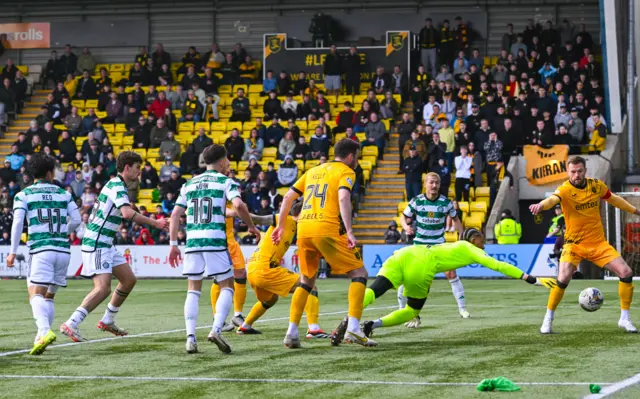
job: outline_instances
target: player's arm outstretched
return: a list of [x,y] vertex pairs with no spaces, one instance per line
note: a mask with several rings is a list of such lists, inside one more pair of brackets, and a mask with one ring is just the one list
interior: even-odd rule
[[473,245],[467,244],[462,240],[462,244],[457,247],[452,255],[461,265],[478,264],[498,272],[514,279],[520,279],[525,281],[530,284],[536,284],[537,280],[535,277],[529,275],[516,267],[504,262],[499,261],[489,255],[483,250]]
[[165,218],[157,220],[156,219],[152,219],[141,214],[137,211],[132,208],[128,203],[119,207],[123,218],[135,223],[147,225],[155,228],[161,230],[167,230],[169,222]]
[[[252,220],[255,225],[264,226],[269,226],[274,225],[274,215],[256,215],[251,213],[250,215]],[[232,209],[226,208],[225,217],[232,218],[239,217],[236,211]]]
[[555,193],[550,196],[546,198],[538,203],[530,205],[529,209],[533,215],[536,215],[543,211],[548,210],[552,208],[561,202],[561,198]]
[[233,206],[233,209],[237,215],[248,227],[248,232],[252,234],[256,237],[256,244],[260,241],[261,237],[260,231],[256,227],[253,221],[248,209],[246,205],[239,196],[232,199],[231,202]]
[[626,212],[637,215],[640,215],[640,210],[636,208],[631,204],[621,197],[615,194],[611,193],[611,191],[607,190],[606,194],[601,198],[606,201],[613,206]]

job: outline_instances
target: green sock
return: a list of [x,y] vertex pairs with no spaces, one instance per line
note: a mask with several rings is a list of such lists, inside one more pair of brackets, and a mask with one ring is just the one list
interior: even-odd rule
[[365,292],[365,294],[363,304],[363,308],[365,308],[369,306],[370,304],[374,303],[375,299],[375,293],[371,288],[367,288]]
[[399,325],[409,321],[416,317],[421,311],[406,306],[405,308],[397,310],[381,318],[383,328],[391,326]]

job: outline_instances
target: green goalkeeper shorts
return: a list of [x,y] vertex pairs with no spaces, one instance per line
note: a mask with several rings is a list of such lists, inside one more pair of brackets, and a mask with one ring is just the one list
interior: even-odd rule
[[435,274],[429,265],[423,262],[424,257],[413,254],[415,246],[409,246],[395,252],[391,257],[386,260],[378,274],[388,279],[393,285],[396,290],[402,285],[404,285],[404,296],[418,299],[427,298]]

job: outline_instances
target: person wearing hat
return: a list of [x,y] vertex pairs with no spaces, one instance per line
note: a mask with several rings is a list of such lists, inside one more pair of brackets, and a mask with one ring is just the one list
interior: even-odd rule
[[398,229],[397,221],[393,220],[389,223],[388,229],[385,233],[384,236],[385,244],[397,244],[401,237],[401,235]]
[[163,183],[168,182],[171,178],[171,173],[174,172],[179,172],[179,171],[178,167],[173,164],[172,161],[171,157],[165,157],[165,159],[164,157],[165,163],[162,167],[161,166],[159,179],[161,183]]
[[502,213],[500,222],[494,226],[494,234],[498,244],[502,245],[509,244],[518,244],[522,235],[522,228],[520,223],[516,221],[510,209],[505,209]]
[[523,280],[529,284],[551,287],[555,279],[544,279],[531,276],[512,265],[495,259],[485,252],[485,237],[478,229],[470,228],[463,231],[460,241],[431,246],[415,245],[405,247],[397,251],[384,262],[375,280],[365,291],[364,304],[365,308],[374,303],[376,299],[391,289],[396,289],[404,284],[404,292],[408,299],[406,306],[374,321],[364,321],[363,326],[363,332],[367,337],[371,336],[374,329],[399,325],[418,317],[427,300],[432,282],[436,274],[453,271],[470,264],[478,264],[515,279]]
[[[408,148],[408,156],[402,161],[401,168],[402,171],[405,175],[405,188],[408,201],[420,194],[422,189],[422,175],[425,171],[425,166],[423,158],[420,157],[416,145],[411,144]],[[424,144],[418,139],[419,142],[424,146]]]
[[571,137],[572,141],[572,144],[578,144],[582,143],[585,131],[584,126],[584,122],[579,116],[579,111],[576,107],[572,107],[570,112],[571,117],[567,123],[568,129],[568,133]]

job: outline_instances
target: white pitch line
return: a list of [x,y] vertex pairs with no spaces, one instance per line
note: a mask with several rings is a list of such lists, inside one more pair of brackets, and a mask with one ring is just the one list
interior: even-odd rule
[[[83,342],[73,342],[49,346],[48,348],[57,348],[66,347],[96,343],[107,342],[117,340],[127,339],[157,335],[163,335],[187,331],[184,329],[176,329],[172,330],[160,331],[136,334],[124,336],[113,337],[91,340]],[[28,349],[22,349],[8,352],[0,353],[0,357],[4,357],[9,356],[27,353],[31,350]],[[276,321],[289,320],[289,316],[259,320],[255,323],[263,323]],[[345,311],[338,311],[334,312],[320,313],[319,316],[323,316],[341,314],[347,313],[346,309]],[[378,307],[367,308],[373,310],[379,310],[383,309],[396,308],[397,304],[392,306]],[[211,325],[197,327],[197,329],[210,329]]]
[[[212,377],[156,377],[134,376],[66,376],[22,375],[0,375],[0,379],[28,379],[51,380],[105,380],[128,381],[143,381],[162,382],[167,381],[190,382],[222,382],[245,383],[286,383],[309,384],[328,384],[361,385],[385,385],[418,386],[477,386],[478,382],[427,382],[395,381],[383,381],[375,380],[371,381],[351,380],[323,379],[286,379],[240,378]],[[588,384],[587,382],[517,382],[516,384],[524,386],[578,386]],[[608,385],[611,383],[596,383],[599,385]]]
[[597,394],[592,394],[584,397],[583,399],[595,399],[604,398],[609,396],[615,393],[625,389],[633,385],[640,383],[640,372],[638,374],[621,381],[611,384],[606,388],[602,390]]

